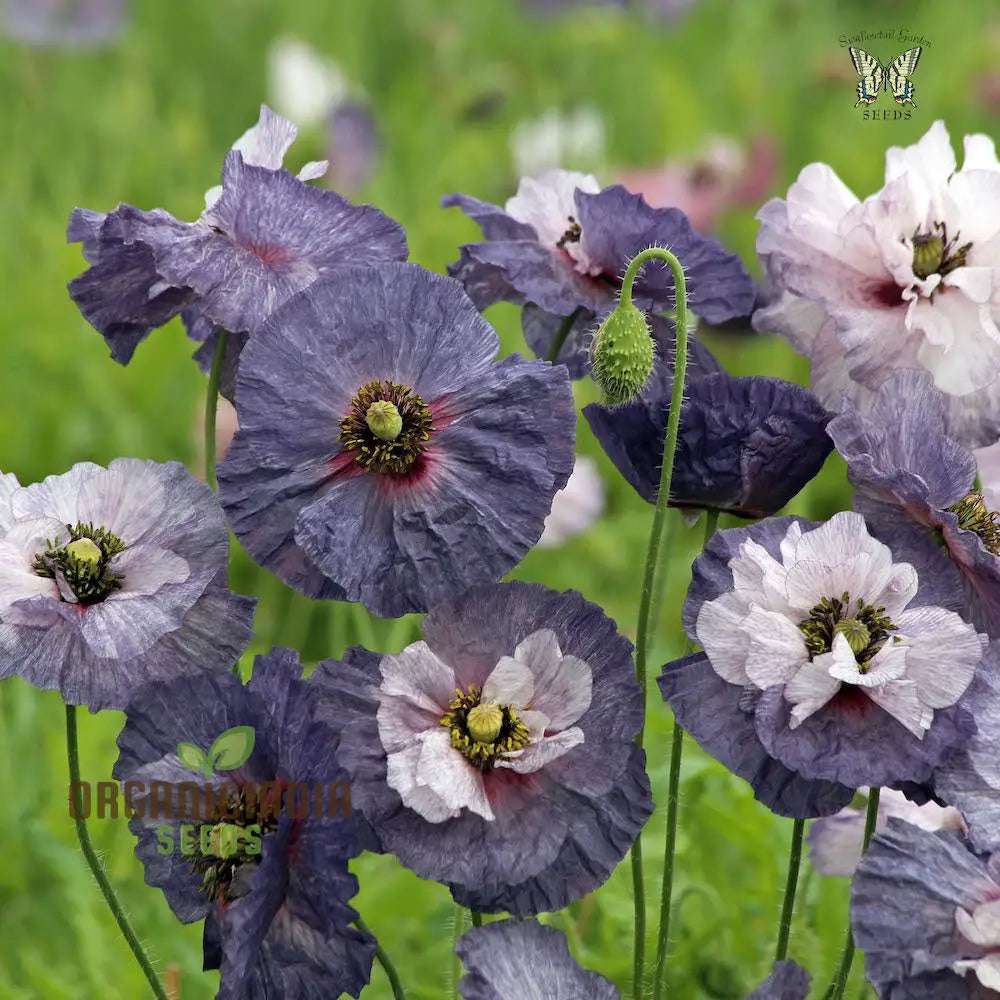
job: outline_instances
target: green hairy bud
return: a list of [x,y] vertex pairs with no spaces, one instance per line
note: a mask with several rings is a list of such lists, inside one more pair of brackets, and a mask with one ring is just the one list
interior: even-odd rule
[[595,378],[602,389],[605,404],[612,406],[623,405],[639,394],[646,385],[653,367],[654,347],[645,314],[631,303],[620,303],[605,319],[598,330],[591,350],[591,366]]

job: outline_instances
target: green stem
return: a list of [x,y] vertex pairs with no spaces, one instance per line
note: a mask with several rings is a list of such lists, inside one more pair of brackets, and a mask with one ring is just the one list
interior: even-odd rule
[[[849,917],[845,944],[841,960],[833,979],[824,996],[824,1000],[841,1000],[847,984],[854,958],[855,948]],[[869,795],[864,834],[862,853],[866,851],[876,826],[880,793],[880,788],[871,788]]]
[[655,965],[653,995],[656,1000],[662,997],[664,985],[672,906],[673,869],[676,852],[676,840],[679,805],[679,783],[682,755],[684,731],[675,719],[673,725],[668,780],[666,825],[664,845],[664,866],[661,887],[661,899],[656,961]]
[[642,841],[640,832],[630,850],[630,857],[633,888],[634,921],[633,983],[632,992],[633,1000],[641,1000],[643,995],[645,956],[646,910],[643,869]]
[[553,340],[552,344],[545,360],[555,364],[576,319],[581,312],[581,308],[577,308],[572,313],[565,317]]
[[218,489],[215,469],[216,463],[216,417],[222,366],[228,339],[228,332],[220,329],[213,356],[207,389],[204,421],[205,429],[204,446],[205,454],[205,480],[214,491]]
[[83,806],[81,798],[76,706],[66,704],[66,729],[68,766],[73,799],[72,804],[77,834],[83,854],[111,912],[145,976],[157,1000],[168,1000],[167,995],[128,920],[121,906],[99,859],[92,845],[83,815]]
[[483,924],[483,920],[482,913],[478,911],[471,911],[471,922],[474,927],[481,927]]
[[[650,639],[650,624],[654,584],[668,505],[676,450],[687,358],[686,286],[681,263],[668,249],[653,247],[642,251],[629,262],[623,280],[619,305],[626,308],[632,304],[632,286],[641,267],[652,259],[664,260],[670,267],[674,277],[677,319],[676,354],[674,364],[674,376],[664,446],[659,487],[648,543],[636,633],[636,672],[642,695],[642,704],[645,713],[647,686],[647,658]],[[646,913],[642,867],[641,836],[636,839],[631,851],[634,903],[634,935],[633,998],[637,1000],[642,996],[645,958]],[[637,737],[638,746],[644,745],[644,721]]]
[[[653,992],[654,1000],[660,1000],[663,994],[672,910],[672,895],[679,807],[679,791],[684,731],[675,719],[673,726],[669,763],[666,826],[664,844],[664,863],[661,890],[660,913]],[[714,533],[718,524],[719,514],[718,509],[705,509],[706,518],[703,548]]]
[[465,929],[465,921],[466,909],[460,904],[455,904],[453,922],[453,931],[451,961],[451,972],[448,993],[450,1000],[455,1000],[458,995],[458,982],[461,974],[460,967],[460,962],[457,952],[457,945]]
[[[395,1000],[406,1000],[406,996],[397,972],[387,953],[377,941],[375,955],[376,959],[383,969],[387,977]],[[358,917],[354,922],[356,927],[363,932],[375,937],[362,919]]]
[[775,963],[780,962],[786,958],[793,914],[801,859],[804,828],[804,819],[794,819],[788,868],[775,955]]

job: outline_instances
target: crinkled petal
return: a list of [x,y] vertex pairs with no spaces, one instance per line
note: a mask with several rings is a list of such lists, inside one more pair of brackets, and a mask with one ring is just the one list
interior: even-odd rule
[[744,690],[737,685],[728,683],[718,676],[703,653],[696,653],[665,665],[658,681],[664,699],[669,702],[679,724],[709,753],[737,775],[750,783],[756,798],[777,814],[799,818],[810,818],[835,813],[851,800],[855,789],[832,781],[807,779],[770,755],[755,731],[753,714],[742,707]]
[[547,1000],[618,1000],[619,992],[608,980],[577,965],[571,955],[564,936],[560,931],[533,921],[501,920],[467,931],[455,947],[465,967],[466,973],[458,984],[459,993],[466,1000],[505,1000],[509,997],[543,997]]

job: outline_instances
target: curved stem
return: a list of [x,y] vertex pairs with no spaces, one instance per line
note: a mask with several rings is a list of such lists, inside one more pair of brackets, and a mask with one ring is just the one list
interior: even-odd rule
[[[679,806],[679,790],[684,731],[675,719],[673,726],[669,763],[666,827],[664,845],[664,863],[661,890],[660,913],[653,992],[654,1000],[660,1000],[663,993],[672,909],[672,893]],[[718,509],[707,509],[703,548],[714,533],[718,524],[719,514]]]
[[[383,969],[387,977],[395,1000],[406,1000],[406,996],[397,972],[388,955],[376,939],[376,950],[375,955],[376,959]],[[362,919],[358,917],[354,922],[355,926],[363,932],[375,937]]]
[[[824,996],[824,1000],[841,1000],[845,990],[853,962],[855,947],[849,917],[845,945],[841,960],[833,979]],[[864,834],[862,853],[867,850],[872,835],[876,826],[880,793],[880,788],[871,788],[869,795]]]
[[[642,251],[629,262],[624,275],[619,306],[630,306],[632,302],[632,286],[641,267],[652,259],[664,260],[670,267],[674,275],[677,319],[676,353],[674,364],[674,376],[664,444],[660,481],[648,543],[636,633],[636,674],[641,689],[643,709],[645,713],[647,686],[647,664],[653,591],[669,499],[676,450],[687,358],[686,288],[682,266],[675,255],[666,249],[654,247]],[[640,834],[631,850],[634,902],[634,930],[633,997],[637,1000],[642,996],[644,974],[646,918]],[[643,746],[645,725],[644,721],[637,736],[638,746]]]
[[563,347],[576,319],[582,310],[578,307],[572,313],[565,317],[553,340],[552,344],[545,360],[555,363]]
[[215,469],[216,461],[216,417],[222,366],[228,339],[228,332],[220,329],[213,356],[207,389],[204,424],[205,428],[204,446],[205,454],[205,479],[209,486],[217,492],[218,487]]
[[471,922],[474,927],[481,927],[483,924],[483,917],[481,912],[472,910],[471,913]]
[[[631,289],[640,267],[649,260],[655,258],[667,261],[673,270],[676,290],[677,330],[674,375],[664,446],[660,481],[647,550],[636,634],[636,673],[643,695],[644,706],[647,685],[646,666],[650,637],[649,630],[654,580],[662,542],[664,521],[667,513],[676,450],[687,358],[686,288],[682,268],[676,257],[665,249],[654,247],[640,252],[628,265],[622,285],[621,300],[623,305],[631,304]],[[644,730],[640,730],[638,742],[642,746]]]
[[776,963],[786,959],[793,914],[801,859],[804,828],[804,819],[794,819],[785,889],[781,913],[775,956]]
[[84,810],[80,795],[80,777],[76,706],[66,704],[67,759],[70,779],[71,805],[81,849],[108,906],[147,980],[157,1000],[168,1000],[167,995],[128,920],[92,845],[83,815]]

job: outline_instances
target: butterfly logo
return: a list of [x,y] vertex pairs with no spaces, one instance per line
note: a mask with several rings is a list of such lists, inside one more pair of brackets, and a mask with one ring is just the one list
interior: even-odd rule
[[916,107],[913,100],[914,88],[909,78],[915,70],[922,50],[919,46],[905,51],[885,67],[873,56],[860,48],[850,47],[849,52],[854,66],[861,79],[857,85],[858,100],[855,107],[862,103],[869,105],[876,101],[881,90],[891,90],[895,101],[901,106],[908,104]]

